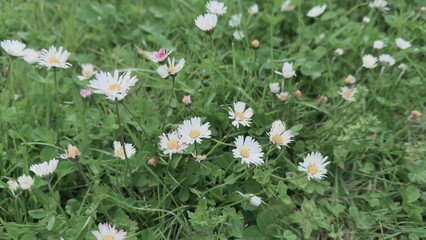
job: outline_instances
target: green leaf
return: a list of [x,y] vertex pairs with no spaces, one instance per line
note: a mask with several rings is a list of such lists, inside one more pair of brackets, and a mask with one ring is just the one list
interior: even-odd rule
[[43,209],[36,209],[34,210],[29,210],[28,213],[32,218],[39,219],[45,218],[47,216],[47,212]]
[[406,201],[410,203],[412,203],[419,199],[419,198],[421,194],[419,189],[413,186],[408,186],[405,190]]
[[247,228],[246,228],[243,233],[243,238],[241,239],[248,240],[262,240],[266,239],[264,235],[260,232],[257,226],[251,226]]

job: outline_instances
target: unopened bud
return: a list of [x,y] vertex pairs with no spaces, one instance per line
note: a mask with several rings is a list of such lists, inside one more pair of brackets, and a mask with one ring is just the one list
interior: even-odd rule
[[419,124],[421,119],[422,113],[418,112],[420,111],[413,110],[409,116],[408,119],[409,122],[417,124],[418,122]]
[[345,78],[344,83],[346,85],[352,85],[356,82],[356,78],[354,76],[350,75],[349,74],[347,78]]
[[276,97],[281,101],[285,101],[287,100],[289,95],[288,92],[281,92],[278,94],[276,94]]
[[151,166],[156,166],[157,162],[157,161],[156,157],[151,157],[147,160],[147,164]]
[[296,100],[300,100],[302,96],[302,92],[300,90],[296,90],[294,93],[294,98],[295,96]]
[[182,100],[182,103],[186,106],[190,106],[192,102],[191,100],[191,96],[189,95],[185,95]]
[[137,49],[137,54],[142,56],[144,53],[144,51],[140,48]]
[[254,49],[255,49],[259,48],[260,44],[259,40],[255,39],[253,40],[252,40],[251,44]]

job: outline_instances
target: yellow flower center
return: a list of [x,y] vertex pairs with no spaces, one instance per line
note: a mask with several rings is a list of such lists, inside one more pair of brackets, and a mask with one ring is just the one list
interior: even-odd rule
[[109,89],[110,91],[114,91],[118,92],[121,91],[122,87],[121,84],[117,83],[113,83],[109,85]]
[[76,158],[79,154],[79,152],[77,148],[71,148],[67,150],[67,154],[69,158]]
[[125,157],[124,150],[123,148],[118,148],[120,149],[116,150],[116,156],[123,158]]
[[50,57],[50,58],[48,62],[50,65],[57,64],[61,63],[60,62],[59,58],[58,58],[54,56]]
[[175,71],[176,69],[176,67],[172,65],[168,67],[168,72],[171,73]]
[[245,120],[245,116],[243,112],[236,112],[235,115],[237,120],[241,121]]
[[343,98],[347,99],[351,98],[352,94],[352,92],[350,91],[345,91],[345,93],[344,91],[342,95],[343,97]]
[[167,145],[168,149],[172,150],[177,149],[178,149],[179,145],[178,141],[174,140],[170,140]]
[[282,144],[284,141],[283,137],[279,134],[276,135],[272,137],[272,141],[276,143],[277,144]]
[[93,73],[93,71],[89,70],[85,69],[87,70],[83,70],[83,75],[86,79],[91,77]]
[[240,151],[242,157],[247,158],[250,156],[250,153],[248,148],[242,147]]
[[200,131],[197,129],[193,129],[195,130],[191,130],[189,134],[190,137],[194,139],[200,136]]
[[115,238],[109,235],[107,236],[105,236],[101,239],[104,240],[115,240]]
[[313,165],[310,165],[308,168],[308,173],[312,174],[313,175],[317,173],[318,171],[318,170],[317,166]]

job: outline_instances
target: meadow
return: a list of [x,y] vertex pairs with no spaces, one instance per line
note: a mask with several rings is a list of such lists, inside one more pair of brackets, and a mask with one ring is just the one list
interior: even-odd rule
[[0,172],[0,239],[27,240],[46,240],[223,239],[264,240],[287,239],[426,239],[426,123],[423,114],[426,110],[426,2],[422,0],[272,0],[268,1],[242,0],[205,1],[195,0],[160,1],[148,0],[72,0],[9,0],[0,2]]

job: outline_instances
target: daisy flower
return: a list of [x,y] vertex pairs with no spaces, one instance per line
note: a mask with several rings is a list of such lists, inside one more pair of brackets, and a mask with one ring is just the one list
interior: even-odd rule
[[160,147],[164,154],[169,155],[170,159],[174,153],[182,153],[187,147],[187,146],[183,141],[182,137],[179,133],[175,131],[176,132],[171,132],[167,134],[168,135],[162,134],[160,137]]
[[396,38],[395,41],[397,47],[404,50],[405,49],[410,48],[411,46],[410,42],[407,41],[402,38]]
[[369,17],[365,16],[364,16],[362,20],[362,21],[364,24],[368,24],[369,23],[371,19]]
[[375,68],[377,65],[376,64],[378,60],[377,58],[370,54],[369,54],[362,56],[362,62],[363,62],[362,66],[365,68],[370,69]]
[[241,163],[260,165],[261,164],[265,162],[262,159],[262,158],[264,154],[259,143],[252,138],[253,137],[247,136],[244,140],[244,137],[240,135],[236,138],[234,142],[237,148],[232,150],[234,158],[241,158],[242,162]]
[[41,50],[39,57],[39,64],[48,68],[49,69],[53,67],[58,68],[68,68],[72,65],[66,61],[70,55],[70,53],[66,50],[64,50],[62,46],[57,49],[53,46],[51,46],[48,50],[44,49]]
[[20,187],[18,183],[14,180],[9,180],[7,183],[9,188],[12,192],[13,195],[15,195],[15,192],[20,189]]
[[391,66],[395,64],[395,62],[396,62],[394,58],[388,54],[383,54],[379,56],[379,61],[382,63],[387,66]]
[[94,65],[89,63],[87,64],[82,64],[82,69],[81,76],[78,76],[79,80],[87,80],[91,78],[94,73],[95,75],[94,69]]
[[281,72],[277,71],[274,72],[276,73],[283,76],[285,78],[290,78],[294,76],[296,76],[296,72],[293,69],[293,63],[291,63],[285,62],[283,65],[282,70]]
[[387,2],[386,0],[374,0],[374,1],[369,3],[369,7],[371,8],[375,8],[386,11],[389,10],[389,9],[390,8],[386,7],[388,3]]
[[344,50],[341,48],[339,48],[335,50],[334,53],[335,56],[340,56],[344,54]]
[[379,50],[380,50],[385,47],[385,46],[384,42],[380,40],[376,40],[375,42],[374,40],[373,48]]
[[231,18],[228,23],[230,27],[236,27],[240,25],[241,23],[242,14],[240,13],[241,14],[236,14],[231,16]]
[[111,224],[104,223],[100,223],[98,226],[98,230],[96,230],[92,231],[93,235],[95,236],[97,240],[125,240],[126,238],[126,232],[123,230],[116,230],[115,225],[113,226],[109,225]]
[[23,52],[26,46],[26,44],[16,40],[3,40],[2,42],[1,40],[0,46],[10,55],[16,57],[20,57],[24,55]]
[[184,97],[183,95],[182,102],[185,106],[190,106],[192,104],[191,97],[190,95],[185,95]]
[[217,15],[209,13],[203,15],[199,15],[195,20],[195,25],[200,29],[203,31],[207,32],[213,30],[216,26],[218,18]]
[[56,169],[59,162],[59,160],[53,159],[48,162],[47,161],[39,164],[34,164],[30,166],[30,171],[31,171],[38,176],[42,178],[51,175]]
[[259,9],[258,4],[253,4],[253,5],[249,7],[248,12],[250,15],[254,15],[258,13],[259,11]]
[[280,8],[280,10],[284,12],[288,12],[292,11],[295,7],[296,6],[291,5],[291,0],[287,0],[283,2]]
[[34,183],[34,179],[30,176],[26,175],[19,176],[17,180],[22,190],[26,190],[31,188],[32,187]]
[[213,14],[218,15],[222,15],[226,13],[227,12],[227,8],[224,4],[223,2],[216,1],[212,0],[214,1],[209,1],[206,5],[207,12]]
[[107,99],[120,101],[124,99],[124,98],[128,93],[131,87],[135,85],[138,80],[137,76],[130,77],[131,71],[127,71],[120,76],[118,70],[115,70],[113,74],[106,72],[100,72],[95,74],[95,79],[90,81],[89,85],[93,90],[94,93],[103,94],[105,95]]
[[238,41],[242,40],[244,37],[244,33],[241,31],[235,31],[233,34],[234,39]]
[[207,157],[207,155],[196,155],[195,153],[191,153],[192,157],[193,156],[195,160],[196,161],[200,163],[206,159]]
[[325,11],[326,7],[325,3],[324,5],[320,5],[316,6],[309,10],[309,12],[307,14],[308,17],[314,18],[319,16]]
[[281,149],[281,146],[288,146],[289,143],[293,141],[293,135],[291,130],[286,130],[285,123],[279,120],[275,120],[272,124],[270,132],[266,134],[269,136],[269,140],[279,148],[277,149]]
[[276,94],[280,92],[280,83],[270,83],[269,85],[270,91],[271,93]]
[[261,197],[255,196],[255,195],[251,197],[250,200],[250,204],[256,207],[260,206],[262,202],[262,201]]
[[326,176],[327,170],[325,167],[331,162],[327,162],[325,161],[329,158],[328,157],[324,157],[318,152],[312,152],[305,157],[303,162],[299,163],[298,170],[304,172],[306,172],[309,180],[312,179],[321,179]]
[[90,96],[92,92],[90,88],[86,89],[80,89],[80,95],[82,98],[86,98]]
[[162,62],[174,51],[168,51],[164,48],[160,48],[160,50],[158,51],[145,51],[143,52],[145,56],[146,56],[152,61],[157,63]]
[[[135,147],[131,144],[129,143],[125,143],[125,152],[120,142],[119,141],[115,141],[113,142],[114,152],[114,156],[122,159],[125,160],[127,154],[127,158],[131,158],[136,152],[136,151]],[[125,154],[126,151],[126,156]]]
[[245,110],[246,104],[243,102],[237,102],[235,103],[234,104],[234,109],[229,108],[229,119],[233,119],[232,125],[237,127],[238,128],[240,124],[244,126],[245,126],[249,127],[251,123],[251,118],[253,115],[253,109],[249,107]]
[[67,149],[66,148],[65,153],[60,155],[59,157],[63,159],[76,160],[78,160],[81,154],[78,148],[77,147],[70,144],[68,144]]
[[281,101],[286,101],[288,99],[289,95],[289,93],[287,92],[281,92],[277,94],[276,93],[276,97]]
[[356,82],[356,78],[353,76],[352,75],[348,75],[348,76],[349,77],[345,78],[344,83],[347,85],[352,85]]
[[342,87],[340,92],[338,92],[340,96],[341,95],[344,100],[349,101],[355,101],[354,95],[357,91],[356,88],[350,88],[345,86],[343,87]]
[[200,143],[202,142],[202,138],[210,138],[211,136],[211,131],[209,130],[210,124],[210,123],[201,124],[201,118],[199,117],[194,117],[189,120],[185,120],[182,124],[179,125],[178,130],[179,133],[182,137],[182,141],[187,144],[192,144],[195,142]]
[[33,49],[25,49],[22,53],[22,59],[25,61],[30,64],[33,64],[37,62],[39,57],[39,52]]
[[182,57],[176,65],[175,64],[175,58],[173,57],[171,61],[169,57],[168,60],[168,67],[166,64],[162,65],[157,68],[157,72],[162,78],[166,78],[169,76],[174,76],[184,67],[185,63],[185,59],[183,58]]

